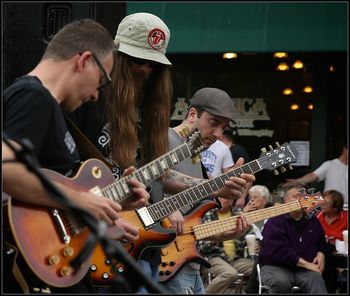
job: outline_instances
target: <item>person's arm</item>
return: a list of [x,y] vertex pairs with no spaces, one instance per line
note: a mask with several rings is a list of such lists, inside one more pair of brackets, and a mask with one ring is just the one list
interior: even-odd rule
[[318,177],[314,172],[310,172],[302,177],[295,179],[286,179],[286,183],[282,186],[284,188],[290,186],[299,185],[304,186],[313,182],[318,181]]
[[[255,176],[251,174],[247,174],[243,173],[238,177],[232,177],[226,180],[225,181],[225,186],[217,191],[211,194],[212,197],[221,197],[231,199],[237,199],[241,197],[247,185],[247,183],[255,181]],[[168,176],[164,181],[164,189],[166,193],[175,194],[189,188],[207,181],[209,180],[205,179],[201,179],[192,177],[178,172],[170,169]],[[240,167],[243,163],[243,158],[241,158],[234,167]]]
[[319,265],[312,262],[309,262],[304,259],[300,257],[297,263],[297,266],[308,270],[313,271],[320,273],[322,273],[323,270],[320,269]]
[[[27,170],[24,164],[16,161],[14,153],[5,143],[2,143],[2,155],[3,187],[3,191],[9,195],[21,201],[44,206],[53,207],[60,207],[59,203],[49,197],[46,191],[37,176],[33,173]],[[19,148],[18,144],[12,141],[10,141],[15,147]]]
[[[16,161],[15,160],[13,151],[6,145],[2,142],[2,149],[3,153],[2,157],[3,165],[3,190],[12,197],[20,201],[47,207],[58,208],[64,208],[61,204],[49,195],[39,179],[35,174],[27,170],[27,168],[23,164]],[[118,213],[122,208],[120,204],[105,197],[93,194],[94,193],[78,191],[55,181],[54,183],[72,202],[91,213],[95,218],[104,220],[108,225],[112,225],[119,216]],[[137,197],[135,203],[141,201],[141,203],[149,198],[149,194],[145,191],[144,185],[141,185],[136,182],[129,181],[134,185],[133,191]],[[16,142],[10,141],[17,147],[20,147]]]
[[192,177],[174,170],[169,170],[168,174],[163,178],[164,190],[167,193],[171,194],[175,194],[194,186],[202,183],[208,180],[204,179],[203,179]]

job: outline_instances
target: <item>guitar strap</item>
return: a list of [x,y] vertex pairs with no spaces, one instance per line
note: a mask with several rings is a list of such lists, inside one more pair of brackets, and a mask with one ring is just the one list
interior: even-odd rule
[[65,119],[68,126],[68,128],[72,135],[78,147],[79,153],[82,159],[86,160],[90,158],[95,158],[100,160],[106,164],[111,170],[113,166],[108,162],[106,160],[102,154],[91,142],[81,131],[65,113]]
[[24,294],[30,294],[29,286],[28,285],[20,269],[17,264],[18,249],[13,245],[6,241],[5,242],[6,252],[14,252],[14,256],[12,264],[12,273],[16,280],[19,285],[23,291]]

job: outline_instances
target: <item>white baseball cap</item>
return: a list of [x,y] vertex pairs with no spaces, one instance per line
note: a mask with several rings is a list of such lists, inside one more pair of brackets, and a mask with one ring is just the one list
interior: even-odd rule
[[128,55],[138,58],[155,61],[167,65],[172,65],[165,55],[170,38],[170,31],[164,22],[158,17],[149,13],[135,13],[125,17],[121,22],[118,27],[114,42],[119,45],[118,51],[120,51]]

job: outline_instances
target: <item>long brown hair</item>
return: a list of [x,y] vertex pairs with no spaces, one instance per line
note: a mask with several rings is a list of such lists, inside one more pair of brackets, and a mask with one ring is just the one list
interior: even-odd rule
[[170,113],[172,93],[172,88],[171,75],[169,67],[161,66],[156,66],[152,72],[147,82],[143,93],[144,97],[142,101],[141,106],[137,106],[138,103],[136,89],[137,82],[130,70],[130,60],[127,55],[119,52],[114,52],[114,67],[111,76],[113,81],[110,87],[106,90],[107,104],[106,102],[107,111],[106,115],[109,123],[109,132],[111,139],[110,146],[112,159],[123,169],[131,165],[136,165],[135,161],[137,144],[137,118],[136,107],[140,108],[142,130],[140,142],[141,142],[141,164],[144,164],[162,155],[168,151],[168,128],[170,124]]

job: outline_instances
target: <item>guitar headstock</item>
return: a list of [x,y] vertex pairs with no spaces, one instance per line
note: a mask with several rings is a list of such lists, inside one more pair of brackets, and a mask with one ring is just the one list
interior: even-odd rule
[[261,153],[259,158],[259,162],[262,167],[262,169],[273,170],[276,175],[280,174],[277,169],[279,166],[283,174],[287,169],[283,166],[287,164],[289,168],[292,169],[291,163],[297,162],[298,153],[296,149],[293,145],[286,142],[282,145],[280,145],[276,141],[276,149],[269,145],[270,151],[267,151],[265,147],[261,149],[262,153]]
[[187,144],[189,149],[190,149],[191,154],[191,158],[192,158],[194,162],[196,159],[200,159],[200,152],[204,151],[207,148],[203,141],[203,140],[199,132],[200,131],[194,130],[188,137],[187,135],[186,144]]
[[319,208],[325,202],[320,192],[314,193],[314,188],[310,188],[307,193],[305,188],[300,188],[302,189],[299,189],[300,196],[298,200],[300,206],[304,211],[310,215],[315,215],[316,211],[317,213],[317,208]]

